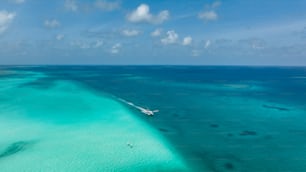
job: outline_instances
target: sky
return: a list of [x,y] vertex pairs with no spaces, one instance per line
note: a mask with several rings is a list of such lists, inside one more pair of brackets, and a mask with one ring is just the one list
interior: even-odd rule
[[306,0],[300,0],[212,0],[100,0],[0,0],[0,65],[13,64],[49,64],[54,65],[58,64],[105,65],[270,65],[293,66],[306,66]]

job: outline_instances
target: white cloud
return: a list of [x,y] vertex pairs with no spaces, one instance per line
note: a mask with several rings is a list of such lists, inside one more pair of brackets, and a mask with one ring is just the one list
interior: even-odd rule
[[44,25],[45,27],[53,29],[51,28],[54,28],[61,26],[60,25],[60,24],[57,20],[53,19],[54,20],[45,20]]
[[112,11],[120,8],[120,3],[118,1],[114,2],[110,2],[105,0],[97,0],[94,5],[95,5],[95,7],[104,11]]
[[8,0],[11,2],[17,4],[21,4],[25,2],[25,0]]
[[162,43],[166,45],[168,44],[172,44],[176,43],[179,37],[177,33],[174,31],[172,30],[167,32],[167,37],[166,37],[162,39],[161,40]]
[[7,30],[8,27],[11,22],[12,22],[16,15],[15,13],[11,13],[6,11],[0,11],[0,34]]
[[211,45],[211,41],[209,40],[208,39],[205,43],[204,48],[206,49],[210,47]]
[[170,13],[169,15],[169,11],[165,10],[163,11],[162,11],[156,16],[152,18],[152,23],[159,24],[160,24],[169,19]]
[[123,30],[122,33],[124,36],[132,37],[135,36],[139,35],[140,32],[137,30],[131,30],[125,29],[127,30]]
[[218,19],[218,14],[213,10],[209,10],[211,11],[206,11],[199,13],[198,17],[203,20],[206,21],[214,21]]
[[181,43],[185,46],[190,45],[192,42],[192,37],[188,36],[189,37],[185,37],[183,40],[183,43]]
[[151,13],[150,15],[150,10],[148,5],[144,4],[141,4],[137,9],[127,16],[128,20],[132,22],[136,22],[149,21],[152,17]]
[[207,5],[206,4],[206,9],[198,14],[198,18],[208,22],[209,21],[214,21],[218,20],[218,15],[216,11],[216,7],[217,9],[220,5],[221,7],[221,3],[220,1],[216,1],[211,4]]
[[56,40],[60,41],[61,40],[65,37],[64,36],[63,34],[60,34],[56,35]]
[[66,0],[64,5],[67,10],[72,11],[77,11],[78,10],[78,6],[76,1],[74,0]]
[[122,44],[118,43],[114,45],[113,45],[111,49],[111,53],[114,54],[115,54],[119,53],[121,46],[121,45]]
[[131,22],[137,23],[142,22],[146,22],[154,24],[160,24],[167,20],[169,17],[169,12],[166,10],[162,11],[158,14],[156,15],[152,15],[150,12],[150,7],[146,4],[142,4],[138,6],[136,10],[127,15],[127,20]]
[[100,47],[105,43],[101,40],[97,40],[95,44],[94,43],[93,48],[98,48]]
[[151,33],[151,36],[154,37],[160,36],[162,31],[161,29],[157,29]]

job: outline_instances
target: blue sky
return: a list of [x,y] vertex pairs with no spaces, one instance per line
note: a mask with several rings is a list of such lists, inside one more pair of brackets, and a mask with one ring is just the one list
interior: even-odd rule
[[1,0],[0,5],[0,64],[148,64],[209,65],[306,65],[306,0],[247,0],[216,1],[208,0],[112,0],[54,0],[50,1],[32,0]]

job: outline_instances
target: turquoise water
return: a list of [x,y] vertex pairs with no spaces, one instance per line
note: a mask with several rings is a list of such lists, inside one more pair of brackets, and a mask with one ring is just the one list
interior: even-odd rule
[[47,88],[41,88],[33,87],[27,84],[47,77],[40,73],[30,73],[22,71],[15,71],[17,76],[5,77],[1,78],[0,85],[0,96],[1,100],[0,117],[0,134],[1,138],[0,145],[0,167],[1,171],[13,172],[64,171],[157,171],[184,171],[189,170],[187,166],[178,154],[156,130],[140,120],[125,107],[109,97],[100,95],[73,82],[60,80],[55,82]]
[[[43,66],[2,66],[0,70],[0,171],[141,171],[211,171],[215,172],[246,171],[306,171],[306,117],[306,68],[284,67],[221,67],[207,66],[201,67],[179,66]],[[160,110],[152,117],[148,117],[135,108],[119,100],[125,100],[141,107]]]

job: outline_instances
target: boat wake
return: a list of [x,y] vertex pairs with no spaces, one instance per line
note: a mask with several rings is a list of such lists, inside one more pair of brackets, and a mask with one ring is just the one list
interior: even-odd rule
[[158,110],[151,110],[147,108],[145,108],[138,106],[131,102],[125,100],[121,98],[118,98],[118,100],[124,103],[137,109],[141,111],[139,112],[141,112],[149,116],[152,116],[156,113],[160,111]]

